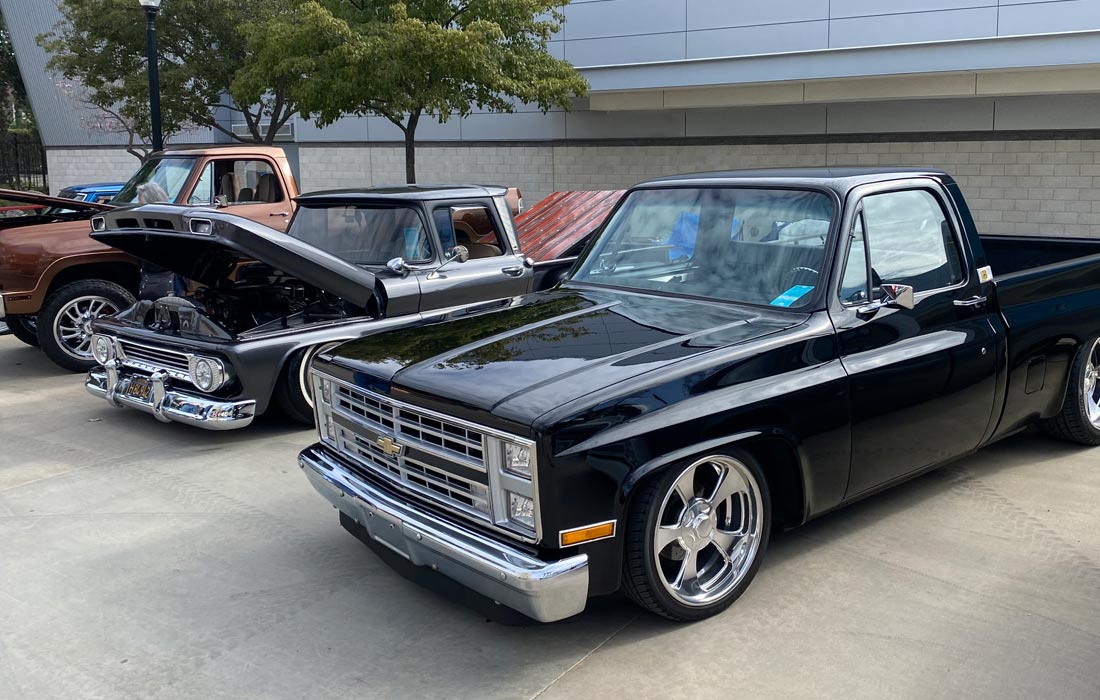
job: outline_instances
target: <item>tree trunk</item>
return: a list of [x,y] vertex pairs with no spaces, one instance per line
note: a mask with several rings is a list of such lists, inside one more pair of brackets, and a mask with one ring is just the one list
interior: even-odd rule
[[404,130],[405,157],[406,163],[406,177],[407,183],[416,183],[415,156],[415,133],[420,115],[420,111],[415,111],[409,115],[407,124]]

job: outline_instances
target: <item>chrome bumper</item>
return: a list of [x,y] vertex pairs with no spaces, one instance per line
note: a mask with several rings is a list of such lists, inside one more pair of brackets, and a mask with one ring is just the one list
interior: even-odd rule
[[371,538],[418,566],[428,566],[484,596],[542,622],[561,620],[584,611],[588,596],[588,556],[583,554],[552,562],[544,562],[522,551],[427,513],[360,479],[341,464],[342,460],[318,444],[301,451],[298,462],[313,486],[336,507],[363,527]]
[[229,402],[216,400],[168,389],[164,372],[154,372],[151,376],[152,390],[146,400],[126,394],[132,378],[124,374],[116,360],[110,360],[106,367],[89,372],[85,385],[90,394],[106,400],[118,407],[134,408],[151,414],[162,422],[178,422],[210,430],[226,430],[246,427],[253,421],[255,413],[255,400]]

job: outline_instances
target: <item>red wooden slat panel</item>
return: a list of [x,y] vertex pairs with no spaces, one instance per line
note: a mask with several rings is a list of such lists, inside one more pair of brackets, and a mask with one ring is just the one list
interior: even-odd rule
[[621,196],[625,190],[607,190],[603,191],[569,191],[553,193],[537,203],[516,218],[517,233],[523,253],[538,262],[555,259],[561,255],[575,243],[600,225]]

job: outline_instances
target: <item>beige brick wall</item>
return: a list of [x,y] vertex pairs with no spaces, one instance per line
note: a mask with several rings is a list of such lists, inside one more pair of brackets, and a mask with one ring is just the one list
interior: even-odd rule
[[[987,232],[1088,236],[1100,238],[1100,140],[1044,140],[902,141],[895,142],[614,146],[560,145],[421,146],[417,151],[420,182],[495,183],[520,186],[529,204],[556,190],[622,188],[648,178],[677,173],[719,169],[827,165],[894,165],[942,168],[956,176],[966,193],[980,229]],[[300,146],[301,185],[304,191],[405,182],[403,148],[388,144],[380,146],[354,145]],[[121,149],[51,149],[47,151],[51,193],[69,185],[109,180],[126,180],[137,167],[137,160]]]
[[50,194],[56,194],[63,188],[74,185],[116,181],[125,182],[130,178],[139,166],[138,159],[120,148],[97,148],[95,149],[48,149],[46,153]]
[[[624,188],[645,179],[674,173],[737,168],[840,165],[941,167],[954,175],[963,187],[982,232],[1064,235],[1100,237],[1100,140],[1061,140],[898,141],[894,142],[620,146],[555,145],[505,146],[423,146],[418,149],[418,179],[422,182],[481,182],[520,186],[529,204],[556,190]],[[397,146],[340,146],[302,146],[300,153],[304,190],[404,182],[403,149]]]

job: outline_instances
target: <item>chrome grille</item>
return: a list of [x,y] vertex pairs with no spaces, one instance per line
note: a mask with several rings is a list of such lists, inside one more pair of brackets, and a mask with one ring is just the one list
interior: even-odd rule
[[376,472],[402,483],[408,487],[434,497],[443,499],[466,510],[471,510],[486,518],[491,514],[486,484],[466,479],[406,456],[396,459],[388,456],[374,443],[344,426],[339,426],[337,432],[340,445],[343,450],[357,457]]
[[482,432],[449,419],[405,405],[400,405],[382,396],[343,385],[336,385],[335,407],[362,420],[376,428],[400,438],[402,442],[482,470],[485,468],[484,449],[485,437]]
[[149,371],[163,370],[174,376],[185,379],[189,379],[189,356],[185,353],[155,346],[147,345],[124,339],[118,337],[117,342],[120,353],[119,359],[126,365]]
[[[333,383],[333,408],[336,414],[347,419],[336,424],[336,438],[342,452],[351,455],[372,472],[396,482],[406,489],[417,492],[482,519],[493,522],[489,493],[489,479],[485,466],[486,435],[474,427],[434,413],[391,400],[387,397],[340,383]],[[409,449],[429,454],[466,468],[465,473],[476,472],[476,478],[466,477],[408,454]],[[391,436],[407,450],[395,455],[388,455],[378,443],[378,437]]]

